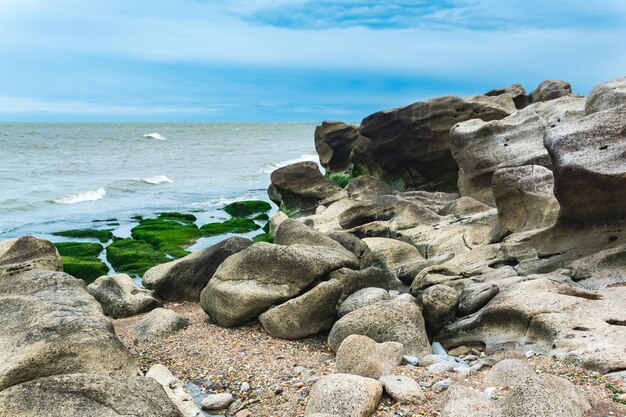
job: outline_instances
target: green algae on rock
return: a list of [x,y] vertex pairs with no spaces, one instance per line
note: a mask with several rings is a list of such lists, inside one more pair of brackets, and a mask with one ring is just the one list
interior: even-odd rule
[[345,188],[353,177],[349,174],[345,173],[332,173],[328,174],[328,172],[325,176],[325,177],[333,181],[342,188]]
[[64,272],[83,280],[88,284],[97,278],[102,275],[106,275],[109,269],[103,262],[98,259],[98,255],[102,252],[103,246],[97,243],[83,242],[63,242],[55,244],[62,259]]
[[138,226],[134,227],[131,231],[131,235],[134,239],[147,242],[152,245],[154,249],[166,253],[174,258],[180,258],[190,253],[183,249],[183,247],[192,244],[203,235],[199,228],[189,219],[196,216],[188,215],[183,215],[179,213],[162,213],[158,218],[142,220]]
[[274,239],[274,236],[270,233],[263,233],[253,237],[252,240],[255,242],[264,242],[273,243]]
[[70,230],[51,233],[56,236],[79,238],[94,238],[99,240],[100,242],[105,243],[109,241],[112,237],[112,229],[74,229]]
[[258,221],[264,221],[269,220],[270,217],[269,216],[267,213],[261,213],[251,219]]
[[239,217],[248,217],[258,213],[263,213],[271,210],[271,206],[268,202],[260,200],[248,200],[244,201],[238,201],[227,205],[224,209],[227,213],[236,218]]
[[87,242],[60,242],[55,244],[56,248],[61,256],[66,256],[78,258],[95,258],[102,252],[103,248],[102,244]]
[[168,257],[161,251],[157,250],[148,242],[131,238],[115,239],[113,243],[106,248],[107,254],[107,258],[117,273],[126,273],[130,275],[141,275],[146,271],[152,267],[172,260],[172,258]]
[[252,220],[243,218],[234,218],[220,223],[210,223],[203,225],[200,229],[204,237],[205,236],[209,236],[228,233],[245,233],[262,228]]

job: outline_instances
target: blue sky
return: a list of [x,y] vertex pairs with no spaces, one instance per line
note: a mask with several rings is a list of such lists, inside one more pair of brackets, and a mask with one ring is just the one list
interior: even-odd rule
[[626,73],[626,0],[441,0],[334,1],[320,0],[133,0],[0,0],[0,121],[317,121],[328,119],[356,121],[379,109],[400,106],[436,95],[469,95],[521,81],[529,92],[544,78],[570,80],[576,92],[585,94],[597,83]]

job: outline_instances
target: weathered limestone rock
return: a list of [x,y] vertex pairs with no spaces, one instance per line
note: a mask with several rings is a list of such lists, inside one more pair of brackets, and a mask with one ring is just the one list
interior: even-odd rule
[[500,225],[509,232],[519,232],[552,226],[556,221],[559,210],[559,204],[554,195],[554,180],[552,171],[542,166],[530,165],[525,166],[499,169],[495,172],[492,179],[493,192],[497,208]]
[[358,375],[369,378],[377,379],[382,376],[392,374],[397,366],[401,364],[404,349],[401,343],[395,342],[391,342],[377,343],[369,337],[355,334],[347,337],[340,345],[336,355],[336,362],[337,372],[342,373]]
[[351,169],[350,154],[359,135],[357,127],[342,122],[324,121],[322,124],[316,127],[314,136],[316,150],[319,156],[321,165],[325,168],[327,172],[349,172]]
[[159,383],[152,378],[111,376],[94,374],[72,373],[72,374],[48,376],[16,385],[0,392],[0,416],[27,416],[66,417],[70,416],[93,417],[122,417],[131,416],[154,417],[184,417],[177,407],[173,404]]
[[259,320],[264,328],[271,336],[286,339],[300,339],[331,328],[335,320],[337,304],[343,293],[343,285],[336,279],[322,282],[302,295],[270,309],[259,316]]
[[417,303],[422,306],[422,310],[427,330],[431,333],[435,333],[443,327],[447,323],[455,317],[456,312],[459,302],[459,292],[448,286],[440,284],[436,284],[427,288],[419,293],[417,299]]
[[204,415],[196,406],[191,395],[187,391],[182,381],[174,376],[169,370],[168,368],[160,364],[155,364],[146,373],[146,378],[151,378],[155,380],[161,385],[172,402],[180,411],[184,417],[201,417]]
[[356,310],[344,316],[335,323],[328,337],[329,347],[336,352],[344,339],[353,334],[358,334],[367,336],[380,343],[392,341],[401,343],[404,347],[404,354],[420,357],[431,352],[421,311],[415,303],[401,299],[392,300],[379,302]]
[[602,289],[615,284],[626,282],[626,245],[621,245],[616,247],[600,251],[594,254],[575,261],[571,264],[572,274],[572,279],[585,288],[593,290]]
[[546,80],[541,82],[537,88],[530,93],[530,101],[533,103],[542,102],[556,99],[560,97],[571,95],[572,91],[571,85],[567,82],[558,80]]
[[208,248],[200,250],[174,261],[158,265],[148,270],[143,276],[142,281],[145,287],[155,290],[160,297],[169,301],[199,301],[200,294],[219,266],[226,258],[244,249],[252,244],[252,240],[239,237],[230,237]]
[[87,286],[87,290],[101,305],[105,315],[115,318],[122,318],[140,314],[161,306],[162,302],[154,297],[151,292],[140,288],[135,284],[131,277],[125,274],[118,274],[111,276],[104,276],[100,277]]
[[382,395],[383,388],[381,383],[373,379],[355,375],[343,374],[331,374],[323,377],[315,383],[310,392],[305,413],[305,417],[311,417],[317,414],[336,416],[365,417],[369,417],[374,410]]
[[56,248],[51,242],[30,236],[24,236],[16,239],[0,240],[0,279],[23,272],[31,270],[62,271],[62,264],[61,259]]
[[52,375],[76,373],[92,373],[131,376],[137,373],[134,359],[115,335],[111,323],[102,313],[100,305],[86,290],[84,282],[61,272],[31,270],[20,274],[6,276],[0,279],[0,390],[27,381]]
[[286,301],[301,293],[307,287],[316,281],[324,279],[329,273],[342,267],[357,268],[359,263],[354,255],[349,256],[324,247],[300,245],[283,246],[260,242],[230,257],[222,263],[201,295],[201,306],[216,324],[225,327],[235,326],[255,318],[272,304]]
[[156,308],[149,313],[135,326],[138,336],[138,340],[141,341],[166,337],[175,333],[187,327],[189,323],[187,319],[174,311],[163,308]]
[[479,118],[486,121],[500,119],[510,114],[494,101],[480,102],[467,101],[458,97],[439,97],[400,108],[377,112],[363,119],[359,128],[361,136],[357,141],[351,156],[355,171],[376,176],[389,183],[394,183],[398,189],[414,189],[425,184],[431,184],[439,189],[453,188],[457,173],[457,166],[450,154],[449,141],[449,129],[457,123],[470,119]]
[[545,138],[545,144],[552,160],[555,183],[555,194],[560,206],[559,220],[588,224],[591,223],[607,223],[626,220],[626,158],[624,158],[624,140],[626,129],[626,104],[605,111],[594,113],[579,120],[559,126],[548,131]]
[[321,205],[326,205],[344,198],[348,197],[347,192],[335,183],[323,177],[316,163],[312,162],[299,162],[275,170],[271,175],[271,184],[268,190],[269,198],[283,210],[289,212],[314,213],[316,208]]
[[602,83],[594,87],[589,94],[586,101],[585,112],[587,115],[626,104],[626,77],[620,77],[615,79]]

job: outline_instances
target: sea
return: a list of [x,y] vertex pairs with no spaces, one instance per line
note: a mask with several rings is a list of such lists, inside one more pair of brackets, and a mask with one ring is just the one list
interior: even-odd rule
[[[112,228],[115,236],[126,237],[137,223],[133,216],[154,217],[165,210],[196,214],[198,225],[230,218],[221,209],[230,202],[249,199],[268,200],[267,191],[272,170],[299,161],[318,161],[313,136],[316,123],[287,123],[0,123],[0,239],[31,235],[56,242],[67,240],[51,233],[70,229],[89,228]],[[188,250],[195,250],[209,246],[227,237],[223,235],[201,239]]]

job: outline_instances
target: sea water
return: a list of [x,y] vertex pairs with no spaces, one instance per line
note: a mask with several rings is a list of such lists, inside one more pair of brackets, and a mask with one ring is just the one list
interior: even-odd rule
[[[165,210],[192,213],[198,217],[198,225],[230,218],[221,209],[229,202],[246,199],[268,199],[267,192],[271,172],[277,168],[301,160],[318,161],[314,146],[314,123],[0,123],[0,240],[29,234],[55,241],[67,240],[53,235],[53,232],[79,228],[107,227],[113,229],[116,236],[127,237],[136,223],[132,216],[152,217]],[[226,237],[219,236],[200,240],[191,250],[207,246]]]

